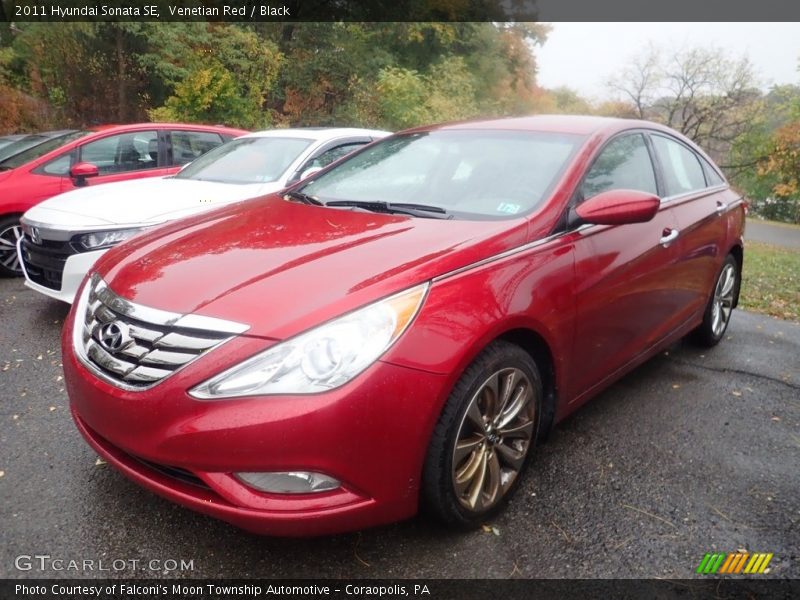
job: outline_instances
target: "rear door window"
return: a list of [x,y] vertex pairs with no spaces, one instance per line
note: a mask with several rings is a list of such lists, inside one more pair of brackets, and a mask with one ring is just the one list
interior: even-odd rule
[[703,168],[697,155],[691,150],[677,141],[654,133],[651,137],[662,168],[666,187],[666,196],[673,196],[700,190],[707,187]]
[[223,139],[219,134],[207,132],[183,131],[171,131],[172,145],[172,165],[177,166],[181,166],[193,161],[207,152],[223,143]]

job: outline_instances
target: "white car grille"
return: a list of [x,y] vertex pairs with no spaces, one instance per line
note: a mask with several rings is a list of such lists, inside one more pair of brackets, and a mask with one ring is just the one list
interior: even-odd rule
[[140,390],[149,388],[208,351],[248,329],[246,325],[204,316],[168,312],[133,303],[114,293],[96,273],[87,284],[77,307],[73,341],[78,356],[82,362],[101,378],[123,389]]

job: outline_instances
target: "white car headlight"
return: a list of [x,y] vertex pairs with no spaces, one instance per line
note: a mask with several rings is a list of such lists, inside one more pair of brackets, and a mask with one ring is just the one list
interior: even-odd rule
[[190,395],[200,400],[214,400],[258,395],[301,394],[324,392],[345,384],[377,360],[400,336],[418,312],[428,288],[426,283],[357,310],[274,346],[267,350],[206,381],[190,390]]
[[94,232],[81,235],[78,238],[78,242],[87,250],[94,250],[112,246],[122,242],[145,229],[142,226],[137,228],[133,228],[103,231]]

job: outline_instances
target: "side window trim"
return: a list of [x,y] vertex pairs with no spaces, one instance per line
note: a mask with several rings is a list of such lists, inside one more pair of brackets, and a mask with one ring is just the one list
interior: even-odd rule
[[169,137],[170,133],[167,129],[158,129],[158,168],[167,168],[171,166],[168,160]]

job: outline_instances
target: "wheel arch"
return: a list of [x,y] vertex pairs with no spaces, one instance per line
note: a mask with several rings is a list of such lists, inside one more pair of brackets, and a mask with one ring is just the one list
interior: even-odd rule
[[503,340],[514,344],[520,347],[532,357],[540,372],[544,393],[542,413],[539,425],[537,438],[540,442],[546,440],[553,425],[556,410],[558,385],[554,359],[552,351],[545,338],[532,329],[518,327],[504,332],[495,339]]

